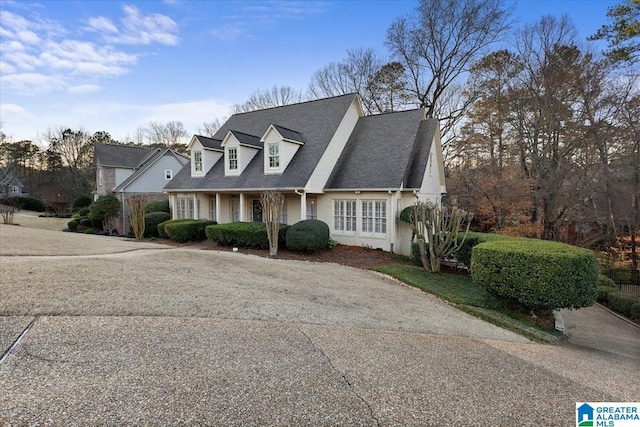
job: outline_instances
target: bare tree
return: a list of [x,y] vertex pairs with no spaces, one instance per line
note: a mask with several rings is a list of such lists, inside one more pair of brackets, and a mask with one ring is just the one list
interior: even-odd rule
[[144,210],[147,200],[147,196],[140,194],[128,196],[127,200],[130,222],[135,238],[139,241],[143,239],[145,229]]
[[303,97],[301,92],[289,86],[274,86],[270,89],[266,90],[256,90],[245,103],[233,105],[232,112],[234,114],[281,106],[297,103],[302,101]]
[[62,162],[62,166],[65,167],[71,179],[73,192],[77,194],[86,192],[89,187],[89,182],[90,170],[93,160],[93,141],[83,129],[74,130],[60,126],[61,127],[48,129],[46,133],[46,139],[49,144],[49,151],[52,156],[57,156]]
[[217,118],[210,122],[204,122],[198,131],[201,135],[209,137],[213,137],[216,133],[228,119],[226,116],[222,118]]
[[447,125],[441,125],[444,146],[447,142],[447,131],[452,130],[463,115],[465,105],[460,103],[462,93],[458,92],[454,103],[451,92],[448,94],[449,102],[444,102],[443,98],[456,82],[461,84],[460,79],[470,68],[473,64],[487,53],[491,45],[502,38],[511,25],[510,17],[512,9],[504,6],[503,0],[421,0],[413,15],[396,20],[387,31],[387,46],[407,71],[408,89],[414,101],[419,107],[424,108],[428,117],[437,117]]
[[278,249],[279,227],[279,217],[285,202],[285,197],[282,193],[275,191],[264,191],[261,196],[261,202],[263,210],[264,219],[266,223],[267,233],[270,249],[270,256],[276,256]]
[[[441,207],[430,201],[422,202],[417,200],[409,216],[411,227],[419,246],[422,264],[424,269],[432,273],[439,273],[441,269],[441,263],[444,258],[460,249],[466,238],[473,215],[460,209],[450,209],[446,207]],[[464,235],[460,235],[464,227]]]
[[163,124],[157,122],[151,121],[145,130],[145,133],[150,143],[155,143],[163,146],[170,147],[180,144],[182,139],[188,136],[182,121],[168,121],[167,123]]

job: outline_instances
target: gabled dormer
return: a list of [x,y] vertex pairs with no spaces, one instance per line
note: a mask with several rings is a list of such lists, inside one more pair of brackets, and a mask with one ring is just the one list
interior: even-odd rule
[[274,124],[270,124],[260,140],[263,144],[264,148],[264,174],[280,174],[284,171],[299,148],[305,143],[302,134],[296,131]]
[[221,144],[224,150],[225,176],[231,176],[240,175],[258,152],[262,149],[262,144],[259,137],[236,131],[230,129],[227,133]]
[[199,135],[194,135],[191,140],[187,148],[190,152],[191,166],[191,177],[204,177],[214,164],[218,162],[223,157],[224,151],[221,145],[222,141],[215,139]]

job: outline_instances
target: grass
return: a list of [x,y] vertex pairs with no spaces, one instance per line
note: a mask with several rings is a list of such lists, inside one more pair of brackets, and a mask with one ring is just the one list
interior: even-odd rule
[[405,283],[425,291],[454,304],[460,309],[484,320],[532,339],[540,342],[553,343],[563,342],[565,338],[564,334],[553,329],[554,323],[550,313],[546,316],[534,318],[522,307],[490,293],[473,282],[470,277],[463,275],[432,274],[425,272],[422,268],[410,265],[393,264],[374,268],[374,270],[387,274]]

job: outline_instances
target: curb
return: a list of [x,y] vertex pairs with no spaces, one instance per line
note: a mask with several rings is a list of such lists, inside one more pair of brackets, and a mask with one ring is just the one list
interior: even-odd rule
[[596,302],[595,305],[599,306],[600,307],[609,313],[631,325],[639,329],[640,329],[640,325],[629,319],[609,309],[601,304]]

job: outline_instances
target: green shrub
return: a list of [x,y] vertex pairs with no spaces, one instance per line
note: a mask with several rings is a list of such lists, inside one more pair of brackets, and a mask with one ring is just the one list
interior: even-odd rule
[[413,212],[415,208],[415,206],[409,206],[405,208],[400,212],[399,218],[402,222],[409,223],[410,225],[411,221],[410,217]]
[[96,223],[101,225],[104,221],[110,218],[114,218],[119,216],[121,209],[121,204],[117,197],[110,195],[102,195],[90,207],[90,216]]
[[93,201],[90,195],[82,194],[75,197],[72,204],[73,210],[78,210],[82,208],[86,208],[90,206]]
[[[422,266],[421,256],[418,242],[413,242],[411,246],[411,252],[410,257],[412,262],[419,266]],[[425,244],[425,249],[428,250],[428,243]]]
[[[266,228],[266,223],[262,222],[237,222],[233,223],[221,224],[206,227],[206,234],[208,239],[222,245],[230,245],[244,248],[263,249],[269,249],[269,245]],[[280,224],[279,233],[279,248],[284,248],[286,245],[286,235],[287,231],[290,227],[285,224]]]
[[177,242],[202,241],[207,239],[205,228],[210,225],[215,225],[216,221],[204,220],[198,220],[193,219],[189,220],[185,220],[178,222],[170,222],[164,225],[164,230],[170,239]]
[[21,196],[13,196],[0,199],[0,204],[17,207],[22,210],[26,210],[38,212],[42,212],[46,210],[46,204],[41,200],[33,197]]
[[157,226],[158,235],[160,238],[169,239],[169,237],[166,232],[165,229],[165,225],[169,224],[182,222],[186,221],[190,221],[190,219],[177,219],[173,220],[169,220],[159,223]]
[[82,217],[84,218],[79,218],[79,225],[81,225],[85,227],[92,227],[93,225],[93,223],[91,219],[86,217]]
[[144,210],[145,214],[156,212],[161,212],[170,213],[170,208],[168,200],[159,200],[155,201],[151,201],[146,204]]
[[73,221],[68,222],[68,224],[67,224],[70,231],[76,231],[79,225],[79,222],[75,220],[71,220]]
[[327,249],[329,245],[329,237],[330,233],[328,225],[322,221],[315,219],[308,219],[296,223],[289,228],[286,234],[286,246],[289,250],[302,251],[312,251],[320,249]]
[[489,233],[469,232],[460,249],[455,254],[456,259],[467,267],[471,266],[472,248],[481,243],[500,240],[513,239],[513,237],[497,234]]
[[605,287],[617,289],[616,288],[615,282],[611,279],[601,274],[599,276],[599,286],[601,287]]
[[84,232],[86,234],[95,234],[95,229],[91,228],[87,228]]
[[[640,297],[631,295],[627,295],[620,292],[615,285],[611,286],[608,283],[604,284],[603,276],[601,276],[601,284],[599,287],[599,291],[597,301],[612,310],[637,321],[640,321]],[[604,277],[605,280],[611,280],[605,277]]]
[[515,299],[528,308],[535,310],[546,309],[587,307],[594,303],[598,294],[599,272],[597,261],[592,251],[561,243],[531,239],[517,238],[511,238],[482,243],[472,249],[471,271],[473,280],[487,289],[504,297]]
[[79,209],[77,213],[78,217],[88,216],[90,211],[88,207],[84,207],[80,209]]
[[144,237],[158,237],[158,225],[163,222],[170,220],[170,214],[165,212],[152,212],[145,214],[144,218],[145,226]]

